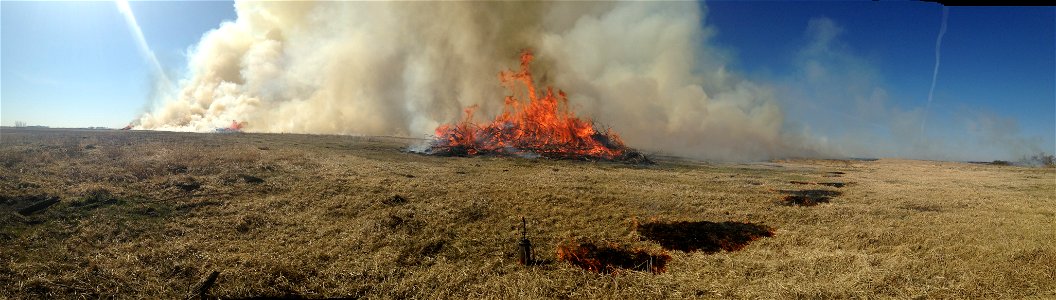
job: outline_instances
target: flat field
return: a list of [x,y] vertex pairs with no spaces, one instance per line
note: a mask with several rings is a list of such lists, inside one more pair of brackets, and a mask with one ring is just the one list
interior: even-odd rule
[[[208,297],[233,298],[261,297],[474,298],[996,298],[1056,298],[1056,169],[912,160],[796,160],[740,164],[703,162],[656,156],[654,165],[498,157],[437,157],[405,152],[408,145],[422,141],[400,138],[270,134],[221,134],[2,128],[0,136],[0,298],[196,298],[204,285]],[[664,272],[657,274],[629,269],[609,269],[610,273],[593,273],[557,258],[558,246],[586,242],[671,255]],[[772,229],[773,235],[741,244],[740,251],[676,251],[643,233],[645,224],[667,224],[667,230],[687,229],[686,238],[723,238],[735,225]],[[522,216],[538,262],[528,267],[517,263]],[[213,271],[218,273],[212,284],[203,284]]]

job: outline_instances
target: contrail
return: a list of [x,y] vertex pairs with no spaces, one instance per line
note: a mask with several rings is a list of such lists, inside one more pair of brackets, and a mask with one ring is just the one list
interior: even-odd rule
[[115,3],[119,11],[123,14],[128,25],[134,35],[140,49],[142,55],[149,60],[155,72],[162,80],[166,87],[170,87],[171,83],[160,64],[153,51],[149,48],[144,35],[129,5],[128,1],[124,0],[116,0]]
[[943,7],[942,21],[939,33],[936,40],[935,55],[935,62],[931,84],[928,95],[927,102],[921,125],[920,137],[923,138],[927,120],[927,115],[932,101],[941,59],[941,43],[947,27],[948,11],[948,7]]

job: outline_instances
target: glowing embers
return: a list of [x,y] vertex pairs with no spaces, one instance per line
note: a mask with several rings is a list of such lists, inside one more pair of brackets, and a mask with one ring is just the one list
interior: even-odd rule
[[511,94],[505,98],[504,111],[489,123],[476,124],[471,121],[476,105],[466,109],[464,119],[456,124],[439,126],[435,132],[436,136],[426,153],[431,154],[457,156],[471,156],[491,154],[565,159],[610,160],[626,161],[636,163],[649,163],[648,159],[641,154],[625,146],[619,136],[607,129],[598,129],[591,120],[577,117],[569,107],[566,94],[559,90],[555,92],[552,87],[547,87],[541,95],[537,93],[529,66],[534,57],[528,50],[521,54],[521,67],[519,71],[504,71],[499,74],[500,81],[512,94],[521,87],[528,92],[526,101]]
[[657,222],[652,222],[639,225],[637,231],[646,238],[656,242],[666,249],[688,252],[695,251],[701,251],[707,253],[714,253],[721,250],[730,251],[736,251],[742,249],[751,242],[762,237],[772,237],[774,233],[772,228],[766,226],[734,221],[718,222],[700,221],[694,222],[680,221],[671,223]]
[[592,272],[608,274],[617,273],[621,270],[631,270],[647,272],[658,274],[666,271],[666,264],[672,257],[665,252],[655,253],[642,249],[632,249],[628,247],[610,243],[606,245],[597,245],[591,242],[574,242],[558,246],[557,255],[559,260],[564,261]]

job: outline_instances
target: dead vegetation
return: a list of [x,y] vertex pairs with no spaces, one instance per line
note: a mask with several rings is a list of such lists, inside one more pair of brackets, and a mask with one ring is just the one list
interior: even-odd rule
[[[752,164],[719,164],[655,156],[656,164],[647,165],[499,157],[435,157],[402,152],[412,141],[393,138],[301,135],[219,134],[1,128],[0,138],[0,249],[0,296],[12,298],[182,298],[204,294],[210,297],[365,298],[987,298],[1056,298],[1056,192],[1056,169],[905,160],[800,160]],[[526,266],[517,263],[524,216],[536,263]],[[783,204],[786,195],[826,204],[809,207]],[[24,214],[18,212],[50,198],[59,201]],[[559,259],[559,246],[578,256],[577,262]],[[580,264],[620,274],[616,276],[585,271]],[[633,220],[671,220],[638,224]]]

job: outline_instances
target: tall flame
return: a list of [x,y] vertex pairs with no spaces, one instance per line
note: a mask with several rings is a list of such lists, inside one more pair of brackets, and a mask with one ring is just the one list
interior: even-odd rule
[[476,106],[467,107],[463,121],[453,125],[441,125],[436,130],[436,138],[429,152],[440,154],[470,156],[490,153],[520,155],[538,155],[551,158],[618,159],[625,155],[629,150],[618,136],[607,129],[598,130],[590,119],[578,118],[569,107],[566,94],[559,89],[555,95],[553,88],[548,86],[541,98],[537,93],[529,66],[534,57],[530,51],[526,50],[521,54],[520,71],[504,71],[499,74],[500,81],[512,94],[519,84],[527,88],[527,103],[512,95],[505,97],[504,111],[491,122],[484,124],[473,124],[472,119]]

